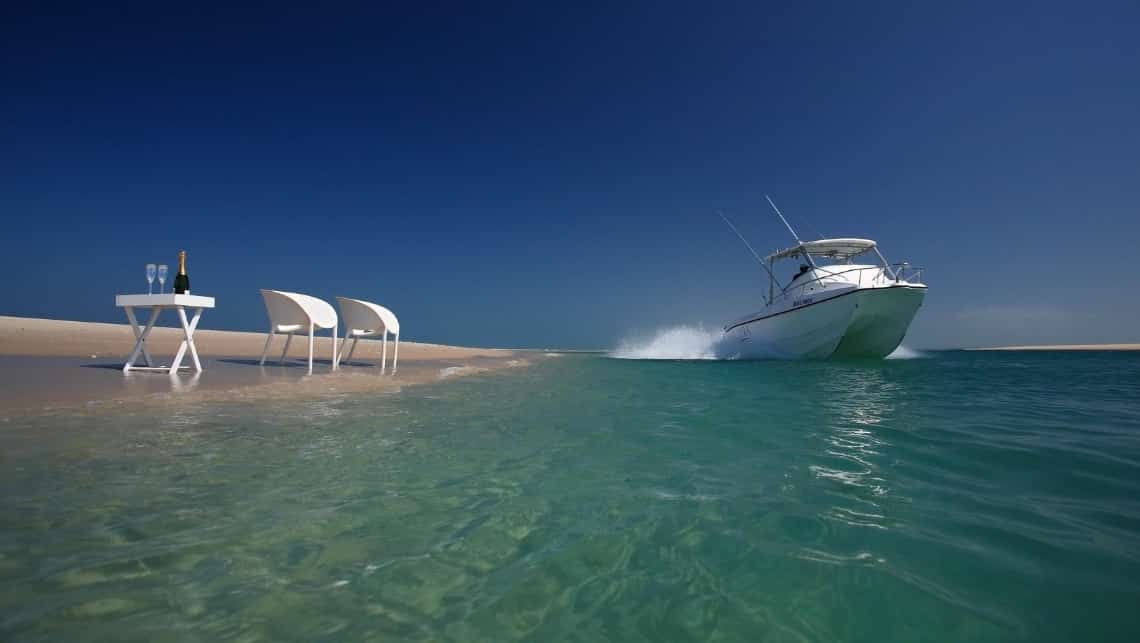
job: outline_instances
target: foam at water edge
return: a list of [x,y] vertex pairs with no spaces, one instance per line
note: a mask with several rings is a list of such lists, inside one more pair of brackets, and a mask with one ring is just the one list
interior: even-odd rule
[[919,359],[928,357],[925,353],[900,345],[896,350],[889,355],[884,359]]
[[701,360],[720,359],[717,350],[722,334],[720,330],[709,331],[701,327],[678,326],[658,330],[653,336],[648,338],[643,337],[622,340],[618,347],[609,353],[610,357],[622,359],[649,359],[672,360],[682,359]]

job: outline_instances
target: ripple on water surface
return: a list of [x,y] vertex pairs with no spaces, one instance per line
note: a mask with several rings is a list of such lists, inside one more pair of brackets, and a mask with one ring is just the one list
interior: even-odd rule
[[218,404],[161,416],[128,412],[13,419],[1,425],[0,638],[7,640],[239,639],[246,640],[939,640],[1135,640],[1140,589],[1140,417],[1134,401],[1140,382],[1140,360],[1131,356],[931,353],[920,359],[864,363],[649,363],[571,356],[520,371],[406,390],[399,395],[343,397],[292,405]]

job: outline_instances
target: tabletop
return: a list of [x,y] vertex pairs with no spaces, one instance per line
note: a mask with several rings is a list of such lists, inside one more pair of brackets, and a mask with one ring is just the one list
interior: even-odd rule
[[116,295],[116,307],[176,307],[199,308],[212,308],[216,305],[214,297],[186,294],[164,293],[166,294],[136,294]]

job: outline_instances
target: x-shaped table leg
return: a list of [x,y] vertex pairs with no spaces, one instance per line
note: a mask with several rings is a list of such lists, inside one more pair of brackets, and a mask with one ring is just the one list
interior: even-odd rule
[[151,315],[144,329],[139,327],[133,308],[128,306],[124,308],[136,339],[136,343],[123,368],[124,373],[129,372],[140,354],[141,353],[148,368],[153,365],[153,361],[145,344],[148,336],[155,324],[161,310],[161,308],[157,307],[152,308]]
[[186,313],[184,308],[178,306],[177,310],[184,333],[184,338],[172,364],[170,370],[171,375],[176,373],[188,348],[197,373],[203,371],[193,340],[193,335],[202,313],[203,308],[196,308],[193,317],[188,321]]

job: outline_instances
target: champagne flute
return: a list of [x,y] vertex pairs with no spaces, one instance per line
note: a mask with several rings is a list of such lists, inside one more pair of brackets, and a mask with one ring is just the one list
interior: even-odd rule
[[156,265],[152,263],[148,263],[146,266],[146,276],[148,283],[148,295],[153,294],[153,283],[155,279],[156,275]]
[[164,295],[164,286],[165,282],[168,272],[168,267],[166,264],[162,264],[157,267],[157,273],[158,279],[160,283],[160,293]]

